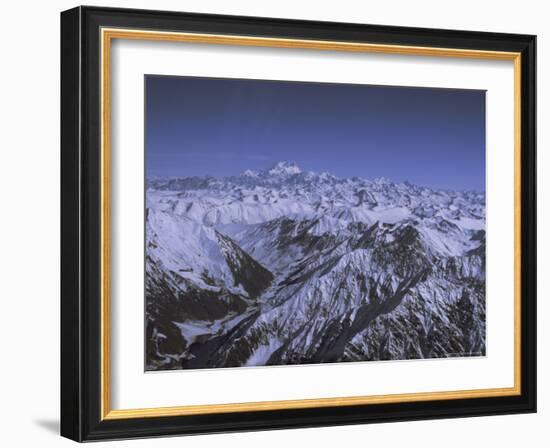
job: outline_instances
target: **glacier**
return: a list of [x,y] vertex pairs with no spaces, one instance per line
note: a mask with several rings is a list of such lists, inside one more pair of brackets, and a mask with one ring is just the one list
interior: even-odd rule
[[146,181],[145,291],[146,347],[146,370],[163,370],[364,361],[484,356],[486,351],[485,284],[485,196],[484,192],[435,189],[387,179],[339,178],[330,174],[305,171],[296,164],[282,161],[263,171],[250,170],[226,178],[203,177],[151,178]]

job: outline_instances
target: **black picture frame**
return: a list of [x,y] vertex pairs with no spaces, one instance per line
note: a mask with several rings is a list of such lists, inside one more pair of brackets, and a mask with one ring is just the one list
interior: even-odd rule
[[[536,66],[536,36],[525,35],[275,19],[92,7],[78,7],[61,13],[61,436],[80,441],[306,427],[536,412]],[[400,403],[357,405],[194,415],[112,419],[102,419],[101,400],[101,205],[100,100],[101,96],[100,31],[103,27],[250,36],[324,41],[351,42],[521,53],[521,239],[521,353],[519,366],[521,373],[521,393],[513,396],[437,400]]]

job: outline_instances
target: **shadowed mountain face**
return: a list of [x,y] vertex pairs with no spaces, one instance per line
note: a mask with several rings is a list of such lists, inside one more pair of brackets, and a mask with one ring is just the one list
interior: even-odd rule
[[249,171],[230,178],[189,178],[149,179],[146,196],[146,363],[148,370],[299,364],[354,361],[480,356],[485,354],[485,197],[483,193],[434,190],[405,183],[397,184],[387,180],[339,179],[329,174],[304,172],[294,164],[282,162],[263,172]]

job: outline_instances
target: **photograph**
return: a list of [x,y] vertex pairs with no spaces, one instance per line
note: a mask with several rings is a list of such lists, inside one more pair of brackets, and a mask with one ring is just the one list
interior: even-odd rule
[[144,197],[145,346],[145,371],[457,358],[486,356],[486,90],[253,79],[144,75],[145,188]]
[[[58,399],[60,435],[79,442],[167,437],[163,443],[180,443],[172,437],[211,434],[238,439],[225,433],[312,428],[304,431],[275,431],[266,436],[275,445],[317,443],[333,446],[347,439],[388,443],[386,422],[395,425],[396,443],[438,447],[443,439],[460,447],[482,443],[503,446],[541,439],[540,341],[539,282],[545,278],[537,261],[545,241],[539,231],[541,176],[537,176],[537,127],[537,47],[544,25],[540,14],[486,6],[437,12],[426,22],[425,9],[401,7],[368,7],[332,5],[334,15],[299,5],[270,11],[251,1],[250,7],[176,10],[161,1],[156,10],[97,6],[64,7],[55,28],[56,65],[57,88],[39,87],[52,98],[32,133],[27,118],[12,140],[18,149],[23,135],[35,138],[36,158],[23,149],[5,153],[25,159],[24,170],[9,170],[16,178],[6,190],[30,212],[11,223],[34,227],[25,234],[59,245],[38,255],[60,254],[58,274],[60,308],[24,300],[20,316],[30,315],[57,331],[49,340],[60,356],[37,350],[50,378],[60,376],[54,389],[31,377],[26,383],[41,389],[25,395],[43,427],[52,426],[40,409],[58,409],[35,398],[46,392]],[[47,192],[27,180],[60,175],[56,239],[35,230],[52,201],[27,201]],[[8,231],[24,271],[12,296],[17,298],[36,271],[29,271],[29,254]],[[45,52],[36,50],[48,33],[40,22],[41,37],[19,57],[32,75]],[[43,161],[47,132],[61,149],[50,168]],[[502,431],[504,414],[539,414],[509,417],[513,431]],[[42,78],[34,76],[23,91],[40,86]],[[17,88],[18,110],[29,111]],[[329,426],[368,425],[367,430]],[[453,427],[463,417],[466,431]],[[20,76],[25,70],[7,71],[8,76]],[[58,104],[59,117],[49,109]]]

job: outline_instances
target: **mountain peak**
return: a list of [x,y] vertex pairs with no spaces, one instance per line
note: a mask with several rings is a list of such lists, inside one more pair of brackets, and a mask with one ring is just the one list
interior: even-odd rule
[[248,169],[241,173],[241,176],[250,177],[258,177],[259,173],[258,172],[253,170]]
[[301,169],[297,164],[293,162],[282,161],[274,164],[270,170],[269,168],[268,174],[273,175],[291,175],[303,173]]

